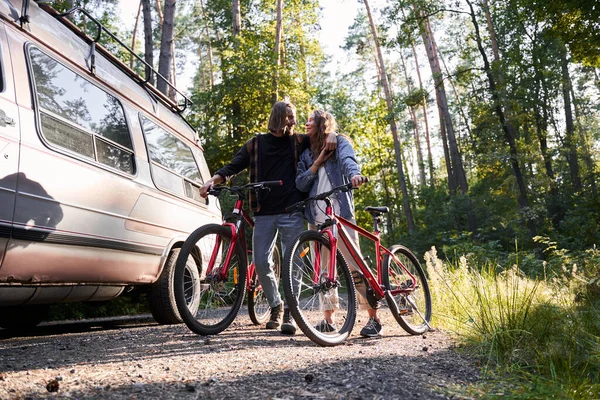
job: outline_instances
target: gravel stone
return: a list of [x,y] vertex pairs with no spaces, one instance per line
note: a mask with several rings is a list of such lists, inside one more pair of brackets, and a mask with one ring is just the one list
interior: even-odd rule
[[393,399],[467,399],[462,388],[481,379],[475,360],[456,350],[455,344],[448,334],[437,330],[422,336],[411,336],[404,332],[389,313],[384,310],[380,313],[385,327],[385,335],[377,339],[363,339],[357,334],[362,326],[358,323],[352,335],[345,344],[329,348],[319,347],[299,332],[292,337],[252,325],[246,314],[238,316],[236,322],[221,334],[207,337],[195,335],[183,325],[160,326],[147,321],[126,325],[111,325],[110,329],[99,329],[91,325],[87,328],[40,328],[28,334],[16,335],[0,329],[0,399],[167,399]]

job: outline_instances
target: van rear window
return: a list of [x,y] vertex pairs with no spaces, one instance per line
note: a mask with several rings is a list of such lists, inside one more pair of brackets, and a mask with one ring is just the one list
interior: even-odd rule
[[33,78],[42,134],[48,143],[115,169],[131,174],[135,173],[132,141],[121,104],[119,100],[35,47],[29,47],[29,57]]
[[177,137],[155,123],[147,117],[140,115],[140,120],[145,137],[151,162],[152,173],[155,184],[160,188],[202,203],[206,202],[199,194],[199,188],[203,183],[202,178],[192,151],[188,145]]

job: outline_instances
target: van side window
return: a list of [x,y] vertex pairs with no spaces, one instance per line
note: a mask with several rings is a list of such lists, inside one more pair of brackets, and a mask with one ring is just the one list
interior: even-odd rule
[[146,117],[140,114],[140,120],[145,137],[151,162],[152,175],[155,183],[159,188],[172,192],[180,196],[185,197],[206,204],[206,200],[200,196],[199,188],[203,183],[201,175],[190,147],[181,140]]
[[101,89],[36,48],[30,47],[29,54],[39,112],[40,124],[43,137],[51,144],[129,174],[134,174],[134,156],[132,142],[121,104],[118,99]]

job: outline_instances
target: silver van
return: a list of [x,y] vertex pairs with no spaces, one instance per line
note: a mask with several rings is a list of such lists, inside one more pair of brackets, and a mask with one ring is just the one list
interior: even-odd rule
[[[199,188],[210,174],[195,132],[180,114],[190,101],[177,102],[159,92],[142,77],[117,59],[97,42],[101,34],[111,35],[97,22],[98,34],[91,38],[47,6],[24,0],[2,0],[0,7],[0,326],[5,328],[33,326],[41,321],[50,304],[62,302],[103,301],[112,299],[132,288],[148,288],[152,313],[159,323],[175,323],[181,321],[173,299],[173,270],[179,247],[192,230],[206,223],[220,223],[221,215],[217,200],[207,201],[199,196]],[[188,274],[191,281],[199,274],[191,260]]]

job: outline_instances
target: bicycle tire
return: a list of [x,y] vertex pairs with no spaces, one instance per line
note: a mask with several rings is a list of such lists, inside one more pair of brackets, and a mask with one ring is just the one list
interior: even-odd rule
[[392,295],[385,295],[390,310],[401,327],[411,335],[419,335],[424,333],[429,329],[432,313],[431,295],[425,273],[415,255],[406,247],[396,244],[389,249],[393,255],[397,258],[416,279],[416,288],[409,295],[395,292],[399,289],[411,287],[413,282],[409,275],[402,268],[389,254],[385,254],[382,275],[382,281],[385,288]]
[[[198,335],[208,335],[217,334],[225,330],[233,321],[237,315],[244,298],[246,287],[246,274],[247,266],[246,256],[241,246],[236,245],[228,270],[227,276],[223,280],[218,273],[223,270],[227,252],[232,244],[232,233],[230,227],[214,224],[210,224],[201,227],[191,233],[184,243],[177,259],[175,274],[175,296],[177,307],[182,319],[189,329]],[[199,268],[200,276],[200,290],[196,292],[199,298],[197,310],[190,310],[188,306],[191,302],[186,297],[189,288],[183,284],[187,281],[185,274],[187,260],[190,255],[194,258]],[[214,268],[207,272],[209,262],[214,250],[217,238],[222,242],[216,252]]]
[[[265,296],[258,278],[257,272],[255,267],[250,282],[250,288],[248,291],[248,314],[253,324],[260,325],[267,322],[270,318],[271,310],[269,303]],[[276,244],[274,251],[274,265],[273,269],[278,282],[280,281],[281,271],[281,258],[278,246]]]
[[[325,281],[314,282],[313,276],[321,276],[328,271],[328,266],[322,272],[319,260],[325,265],[330,249],[330,244],[327,235],[314,231],[305,231],[298,235],[293,244],[286,252],[282,272],[282,279],[286,301],[292,316],[303,333],[314,342],[321,346],[334,346],[343,343],[351,333],[355,323],[357,304],[355,287],[351,272],[339,249],[336,259],[337,292],[335,288],[327,288]],[[332,332],[321,332],[316,327],[323,319],[322,303],[338,304],[334,314],[339,330]]]

